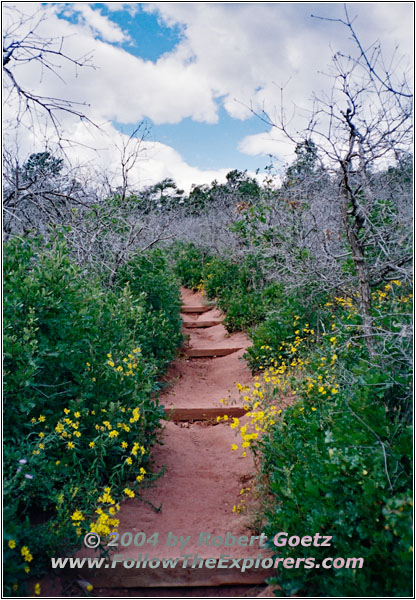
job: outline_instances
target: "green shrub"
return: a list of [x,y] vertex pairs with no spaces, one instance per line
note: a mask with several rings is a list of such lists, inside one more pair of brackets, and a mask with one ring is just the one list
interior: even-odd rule
[[145,325],[144,329],[146,333],[141,342],[141,347],[145,355],[152,356],[156,361],[158,367],[162,372],[174,357],[177,348],[182,341],[180,311],[181,301],[178,283],[174,277],[164,254],[161,250],[157,249],[145,254],[139,254],[132,258],[127,265],[122,267],[118,274],[117,281],[119,285],[129,284],[133,296],[142,300],[145,310]]
[[[238,289],[227,299],[226,316],[224,320],[224,325],[229,333],[230,332],[246,330],[264,319],[264,313],[265,309],[261,292],[257,292],[245,293]],[[220,301],[220,307],[224,304]]]
[[212,257],[204,264],[203,273],[203,278],[204,290],[208,298],[212,299],[218,296],[219,304],[223,309],[235,288],[244,286],[241,275],[239,263],[233,262],[229,260],[217,257]]
[[276,284],[272,284],[268,286],[257,290],[248,291],[242,287],[236,287],[224,300],[220,294],[219,304],[226,313],[224,324],[229,332],[245,330],[249,331],[250,337],[257,326],[261,327],[261,325],[270,315],[278,313],[282,291],[282,286]]
[[264,531],[271,539],[280,531],[299,536],[319,534],[332,536],[331,548],[297,547],[274,548],[278,556],[298,558],[314,557],[320,563],[325,557],[364,558],[364,568],[348,569],[279,569],[276,579],[284,595],[301,594],[309,596],[401,596],[411,594],[412,551],[410,471],[407,458],[410,454],[412,434],[409,428],[402,426],[397,418],[392,420],[370,386],[363,386],[340,393],[336,399],[325,400],[309,397],[308,403],[300,401],[286,410],[271,431],[263,437],[260,447],[262,455],[262,472],[267,483],[268,503],[265,512],[267,523]]
[[71,261],[66,246],[58,241],[43,247],[40,240],[14,240],[5,247],[4,346],[5,396],[4,409],[4,501],[6,506],[4,535],[6,568],[5,592],[21,596],[26,578],[40,575],[48,567],[51,555],[62,555],[79,547],[84,533],[94,529],[104,537],[117,527],[117,503],[121,498],[139,493],[143,479],[151,476],[150,451],[155,442],[163,412],[156,396],[159,386],[158,380],[181,341],[178,286],[162,254],[158,251],[136,257],[121,272],[114,290],[104,288],[99,279],[86,275]]
[[[360,319],[354,303],[350,299],[338,298],[333,302],[325,302],[328,313],[320,336],[298,315],[293,315],[292,332],[287,329],[287,341],[281,339],[280,355],[274,359],[271,346],[265,347],[257,358],[265,372],[261,383],[252,393],[249,431],[240,428],[241,439],[249,441],[254,424],[264,433],[261,439],[256,432],[251,446],[261,465],[260,488],[264,503],[265,532],[271,540],[280,531],[299,536],[319,534],[332,536],[332,547],[273,547],[278,557],[300,559],[313,558],[320,564],[325,557],[364,558],[364,568],[318,569],[301,566],[291,569],[280,568],[270,583],[279,583],[282,595],[331,596],[401,596],[410,594],[412,555],[411,519],[412,508],[410,463],[412,433],[405,404],[411,381],[411,373],[406,362],[397,360],[397,337],[384,338],[384,353],[372,359],[372,368],[368,370],[368,352],[360,334]],[[385,327],[403,321],[403,305],[410,302],[407,291],[397,296],[390,286],[390,298],[385,298],[385,304],[374,307]],[[298,400],[282,412],[277,403],[289,393]]]
[[248,333],[253,344],[247,350],[245,357],[252,371],[255,372],[259,370],[260,366],[265,367],[276,362],[281,361],[283,357],[289,358],[293,353],[292,348],[302,338],[302,342],[317,334],[319,330],[329,326],[330,318],[328,313],[320,308],[322,301],[322,295],[309,303],[308,300],[311,294],[311,289],[301,298],[287,294],[283,285],[274,284],[262,290],[263,313],[265,320],[257,319],[257,326],[252,328]]
[[203,250],[192,243],[177,242],[167,249],[174,264],[175,273],[183,285],[189,289],[196,291],[202,282],[204,262],[208,259]]
[[273,308],[273,304],[278,286],[271,285],[264,289],[264,283],[261,272],[258,268],[255,256],[248,255],[242,263],[219,257],[210,258],[205,264],[203,271],[203,285],[208,298],[217,298],[217,306],[226,313],[224,324],[229,332],[246,330],[264,320],[269,311]]

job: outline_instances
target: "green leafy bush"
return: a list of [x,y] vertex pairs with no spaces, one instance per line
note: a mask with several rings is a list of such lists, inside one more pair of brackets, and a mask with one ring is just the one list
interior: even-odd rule
[[179,287],[168,264],[165,254],[158,249],[151,252],[136,255],[130,262],[119,270],[117,281],[119,285],[128,284],[135,298],[141,298],[144,306],[146,315],[145,334],[140,344],[144,354],[154,358],[159,369],[163,371],[174,356],[176,349],[182,341],[180,311],[181,301]]
[[228,299],[236,288],[241,288],[243,284],[240,265],[236,262],[218,257],[212,257],[204,264],[203,275],[204,290],[208,298],[213,299],[218,296],[219,304],[226,304]]
[[197,290],[202,282],[204,263],[208,259],[205,252],[200,248],[191,243],[177,242],[168,248],[168,251],[174,264],[175,272],[182,284],[189,289]]
[[36,576],[49,566],[50,555],[62,555],[78,547],[84,533],[94,529],[104,537],[119,524],[116,515],[120,498],[139,493],[143,479],[151,474],[150,451],[155,442],[163,411],[157,399],[158,381],[181,340],[178,285],[162,254],[158,251],[135,257],[122,271],[114,289],[104,288],[99,279],[84,274],[71,260],[66,246],[59,240],[43,247],[40,240],[14,240],[5,246],[4,354],[5,384],[4,420],[5,527],[6,593],[20,595],[28,576]]
[[[404,360],[398,361],[398,335],[390,337],[382,355],[372,361],[372,368],[368,370],[368,351],[359,334],[361,324],[357,309],[351,299],[340,297],[326,304],[328,322],[319,336],[300,315],[293,315],[292,331],[287,328],[287,341],[281,339],[280,356],[274,357],[271,346],[264,347],[257,358],[264,373],[251,392],[242,392],[249,407],[248,424],[238,426],[244,449],[250,446],[260,465],[259,487],[263,503],[264,531],[272,541],[278,531],[299,536],[320,534],[332,536],[331,547],[273,547],[276,558],[313,559],[321,565],[324,558],[364,558],[364,568],[307,568],[304,562],[294,569],[278,568],[276,576],[269,581],[280,586],[282,595],[331,596],[405,596],[411,593],[412,544],[411,525],[412,504],[411,485],[411,453],[412,433],[409,416],[411,370]],[[409,293],[397,282],[374,294],[382,299],[373,306],[377,322],[384,322],[385,331],[404,323],[403,307],[410,302]],[[278,402],[289,397],[297,399],[283,410]]]
[[260,366],[265,367],[275,362],[291,356],[293,345],[298,343],[298,339],[311,338],[317,331],[329,325],[329,314],[320,309],[319,298],[315,298],[313,303],[307,304],[304,298],[294,297],[285,293],[284,286],[276,284],[262,291],[263,304],[270,310],[264,311],[267,316],[264,322],[257,321],[257,326],[252,328],[248,333],[253,344],[246,351],[245,357],[252,371],[255,372],[259,370]]
[[279,294],[278,290],[279,286],[270,285],[264,289],[265,284],[257,264],[255,256],[249,255],[242,263],[219,257],[210,258],[205,264],[203,271],[203,287],[208,298],[217,298],[217,306],[226,313],[224,324],[229,332],[246,330],[264,320],[269,312],[273,307]]
[[224,320],[224,325],[229,332],[240,331],[248,329],[264,319],[265,308],[261,292],[246,292],[238,289],[226,299],[226,303],[219,301],[220,306],[226,305],[226,316]]
[[302,566],[296,569],[279,569],[275,580],[283,590],[283,595],[302,594],[309,596],[401,596],[411,594],[412,552],[411,517],[412,505],[408,459],[411,451],[411,427],[403,427],[397,418],[391,419],[382,404],[367,385],[374,385],[373,378],[360,387],[342,392],[336,398],[325,400],[309,394],[308,403],[300,401],[286,410],[270,432],[265,435],[260,445],[262,456],[262,473],[267,484],[268,502],[265,512],[267,522],[265,533],[272,539],[280,530],[298,536],[319,534],[332,536],[331,547],[319,548],[303,546],[275,548],[276,555],[283,557],[303,558],[314,557],[320,564],[325,557],[364,558],[362,569],[307,569]]

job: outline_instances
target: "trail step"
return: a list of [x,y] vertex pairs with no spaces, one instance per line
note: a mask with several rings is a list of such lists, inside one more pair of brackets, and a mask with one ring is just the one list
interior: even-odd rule
[[189,358],[216,357],[225,356],[239,351],[243,349],[242,347],[234,347],[230,348],[187,348],[185,351],[185,355]]
[[218,416],[223,417],[224,415],[228,415],[228,417],[242,417],[247,411],[243,407],[235,407],[201,408],[173,408],[165,407],[164,411],[167,419],[174,421],[206,421],[218,418]]
[[[96,587],[117,589],[154,588],[147,596],[158,597],[162,589],[192,587],[254,585],[261,584],[276,571],[262,567],[260,559],[271,553],[268,549],[247,545],[249,531],[242,519],[230,511],[240,491],[241,481],[252,476],[251,457],[241,461],[239,456],[229,452],[235,432],[221,424],[215,427],[205,427],[195,424],[188,427],[178,427],[179,422],[204,421],[206,425],[220,417],[227,415],[229,419],[241,417],[248,411],[240,406],[185,407],[187,402],[195,403],[186,386],[182,402],[179,391],[176,400],[163,408],[165,416],[163,446],[155,450],[156,464],[166,465],[166,473],[155,486],[143,491],[142,502],[139,497],[122,503],[120,514],[120,536],[130,531],[133,538],[139,533],[138,544],[142,542],[141,531],[146,535],[161,532],[157,547],[129,544],[125,549],[122,544],[114,551],[118,556],[118,563],[111,565],[112,552],[100,569],[92,569],[85,566],[76,570]],[[203,332],[188,330],[188,336],[198,338],[196,344],[213,344],[205,348],[188,347],[182,351],[185,358],[223,357],[238,352],[242,347],[221,347],[221,344],[245,343],[220,336],[223,341],[209,341]],[[202,314],[215,309],[215,305],[189,305],[185,302],[205,302],[203,297],[183,293],[183,329],[212,327],[221,323],[219,317],[203,320]],[[250,558],[252,562],[243,573],[240,568],[213,568],[212,564],[200,566],[183,565],[183,555],[221,558],[224,554],[234,559]],[[242,544],[206,548],[198,545],[198,537],[203,531],[224,536],[228,530],[235,539],[244,532]],[[203,364],[180,362],[184,375],[197,377],[199,370],[209,372],[219,362],[229,362],[231,371],[238,355],[234,359]],[[176,535],[190,536],[191,540],[184,550],[167,544],[166,536],[169,529]],[[221,386],[221,381],[208,392],[213,404]],[[78,555],[83,556],[98,556],[98,550],[83,548]],[[172,567],[158,560],[179,557],[177,565]],[[146,566],[135,561],[147,554],[150,558]],[[66,572],[74,578],[74,569],[70,570]],[[160,510],[153,509],[161,503]]]
[[186,328],[205,328],[214,326],[218,325],[222,323],[222,320],[218,319],[218,320],[195,321],[183,321],[183,326]]
[[184,313],[202,313],[206,312],[216,307],[212,306],[190,306],[186,305],[181,307],[181,312]]
[[[192,568],[190,558],[187,567],[183,566],[184,562],[182,558],[175,568],[151,568],[147,566],[143,568],[126,568],[119,562],[113,569],[108,562],[104,568],[97,569],[93,575],[91,569],[77,569],[77,575],[83,575],[92,582],[95,588],[136,588],[197,587],[232,585],[252,585],[263,584],[266,578],[274,574],[273,569],[267,569],[260,566],[255,569],[249,569],[243,572],[236,568],[209,568],[205,566]],[[125,559],[131,562],[132,556],[126,556]],[[73,575],[73,568],[69,574]],[[228,565],[232,564],[230,559]],[[137,561],[137,552],[135,557]]]

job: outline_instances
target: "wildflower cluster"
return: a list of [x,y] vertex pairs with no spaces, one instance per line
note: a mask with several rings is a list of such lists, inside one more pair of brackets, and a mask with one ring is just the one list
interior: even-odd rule
[[244,487],[240,489],[239,497],[239,501],[233,506],[232,511],[232,512],[237,513],[245,512],[247,508],[246,501],[246,497],[249,492],[250,492],[251,488],[249,487]]
[[[373,292],[373,316],[375,328],[380,324],[392,334],[391,351],[382,356],[385,363],[396,361],[391,369],[377,367],[376,359],[372,369],[368,370],[368,355],[361,333],[361,320],[358,312],[356,295],[345,297],[338,296],[325,304],[327,315],[319,324],[319,334],[297,314],[293,316],[292,328],[287,340],[280,340],[278,345],[264,344],[255,348],[258,371],[251,386],[236,384],[240,402],[247,411],[243,418],[224,416],[217,419],[226,422],[239,436],[230,449],[244,457],[251,450],[258,468],[256,486],[265,520],[263,531],[272,537],[277,530],[295,528],[300,518],[326,530],[336,541],[338,554],[350,555],[356,539],[365,555],[366,563],[373,573],[379,573],[379,565],[386,555],[395,555],[395,568],[408,569],[411,551],[410,537],[404,530],[410,523],[412,502],[408,487],[409,475],[406,465],[405,449],[410,441],[410,430],[402,425],[391,392],[391,378],[397,372],[395,391],[405,395],[409,380],[401,354],[397,353],[393,344],[403,333],[412,297],[410,290],[400,294],[403,283],[392,281]],[[304,580],[313,579],[314,574],[298,572],[294,578],[290,572],[279,578],[279,584],[293,590],[294,579]],[[244,497],[233,505],[234,514],[245,510]],[[352,533],[350,541],[342,535],[346,525]],[[389,438],[392,428],[399,433],[397,439]],[[387,464],[385,453],[394,447],[395,455],[388,453]],[[348,587],[349,583],[341,580],[336,585]],[[367,577],[363,575],[361,585],[368,585]],[[296,551],[288,549],[289,556],[297,556]],[[397,476],[393,483],[391,477],[393,471]],[[236,402],[222,399],[223,404]],[[347,488],[348,508],[345,507]],[[398,544],[401,552],[394,550]]]
[[[248,361],[249,365],[253,371],[262,371],[270,367],[277,371],[282,375],[293,367],[299,367],[303,366],[305,360],[304,356],[315,339],[315,329],[307,322],[301,325],[301,317],[296,314],[287,319],[284,332],[279,328],[275,332],[275,327],[276,323],[273,321],[267,322],[259,326],[252,334],[253,342],[253,346],[248,349],[245,357]],[[264,343],[265,339],[269,339],[273,340],[273,344],[269,343]]]
[[[5,483],[4,511],[5,593],[11,595],[33,593],[27,586],[28,578],[41,577],[50,567],[50,555],[73,552],[82,544],[82,536],[92,527],[104,534],[117,526],[118,503],[128,499],[123,491],[127,486],[136,496],[150,474],[150,453],[157,436],[164,413],[156,397],[159,390],[159,380],[181,340],[179,288],[163,255],[158,250],[142,254],[120,269],[116,283],[111,289],[92,273],[87,276],[73,263],[65,243],[57,241],[46,247],[38,240],[28,239],[11,241],[7,246],[5,321],[4,479]],[[16,548],[29,548],[29,554],[20,555],[20,563],[16,558]],[[109,486],[112,492],[102,491]]]
[[[112,531],[116,531],[119,523],[116,514],[120,508],[119,501],[124,497],[134,497],[135,493],[146,477],[149,457],[149,425],[144,417],[145,411],[138,406],[126,407],[114,402],[106,408],[89,409],[84,407],[77,409],[64,407],[57,422],[42,414],[31,419],[24,457],[18,460],[14,478],[20,489],[35,497],[40,493],[45,494],[45,476],[53,483],[50,499],[55,502],[56,517],[47,524],[57,538],[65,539],[65,543],[76,545],[88,531],[94,531],[104,539]],[[92,507],[92,496],[87,490],[97,486],[112,474],[114,485],[113,493],[108,485],[96,499],[96,507]],[[22,556],[28,564],[33,558],[27,546],[22,544]],[[134,486],[123,489],[123,482],[134,477]],[[37,570],[43,566],[42,556],[36,555]],[[8,547],[11,551],[16,544],[14,539],[8,541]],[[27,564],[22,571],[27,575],[30,570]],[[86,471],[89,478],[86,483],[83,475]],[[94,465],[93,478],[89,465]],[[58,495],[56,489],[62,490]],[[26,538],[18,536],[22,541]]]
[[[19,545],[14,538],[9,538],[5,547],[5,558],[7,557],[13,561],[14,567],[16,574],[23,574],[27,576],[31,573],[31,566],[29,566],[32,562],[34,558],[31,551],[27,545],[18,546]],[[14,581],[11,586],[13,592],[16,593],[20,590],[18,582]],[[35,595],[39,595],[41,590],[39,582],[34,585],[34,591]],[[16,576],[16,580],[20,577]]]
[[111,488],[107,486],[104,489],[104,493],[96,500],[99,504],[95,512],[99,517],[94,521],[90,522],[87,528],[89,531],[97,533],[102,539],[108,536],[111,532],[115,532],[118,530],[119,520],[113,516],[120,510],[120,505],[111,497]]
[[[246,457],[248,448],[254,448],[261,435],[270,427],[274,425],[276,419],[283,411],[274,405],[268,406],[264,402],[267,394],[266,387],[261,386],[258,375],[252,390],[247,386],[243,386],[240,384],[236,384],[238,391],[244,393],[243,399],[244,405],[244,409],[248,411],[244,417],[244,423],[241,423],[240,419],[232,416],[232,420],[226,415],[222,417],[217,417],[218,422],[222,420],[228,423],[231,429],[235,429],[240,438],[240,446],[234,442],[231,447],[231,451],[236,451],[241,449],[241,456]],[[269,376],[269,371],[264,374]],[[226,403],[225,398],[222,403]]]
[[135,348],[131,351],[134,353],[128,353],[127,357],[123,357],[120,364],[118,365],[115,364],[112,354],[110,353],[107,354],[107,363],[116,373],[120,373],[122,377],[134,376],[136,370],[139,366],[138,362],[140,353],[141,353],[141,348]]

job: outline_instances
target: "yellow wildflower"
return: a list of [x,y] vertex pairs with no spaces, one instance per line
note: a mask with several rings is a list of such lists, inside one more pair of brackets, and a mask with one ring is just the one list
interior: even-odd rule
[[84,516],[82,514],[79,510],[75,510],[73,514],[71,515],[71,519],[74,521],[80,521],[84,520]]
[[27,546],[23,546],[21,549],[21,554],[25,561],[27,562],[31,562],[33,558],[28,547]]

